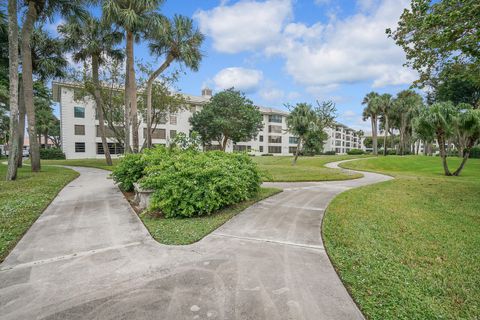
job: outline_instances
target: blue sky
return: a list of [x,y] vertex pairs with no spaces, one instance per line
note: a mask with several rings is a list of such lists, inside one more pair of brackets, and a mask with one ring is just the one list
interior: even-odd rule
[[[168,16],[180,14],[192,17],[198,27],[207,37],[203,49],[205,55],[198,72],[185,71],[177,86],[184,93],[199,94],[203,86],[208,86],[215,92],[233,86],[243,91],[258,105],[283,109],[286,103],[308,102],[313,104],[317,100],[333,100],[337,104],[338,120],[357,129],[369,130],[369,124],[361,120],[361,102],[364,95],[370,91],[395,93],[408,87],[415,78],[416,74],[402,66],[405,59],[403,51],[385,36],[385,28],[395,26],[402,11],[408,4],[409,0],[241,0],[237,1],[201,0],[167,0],[161,8],[162,13]],[[155,64],[155,59],[151,57],[145,44],[136,44],[136,57]]]

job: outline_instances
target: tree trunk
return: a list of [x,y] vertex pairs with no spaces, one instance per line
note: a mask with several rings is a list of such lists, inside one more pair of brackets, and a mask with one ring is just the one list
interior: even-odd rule
[[296,162],[298,158],[299,154],[299,152],[301,144],[301,138],[299,137],[298,139],[296,153],[295,151],[295,156],[293,160],[292,165],[296,165]]
[[464,153],[462,161],[459,167],[453,174],[453,176],[459,176],[465,165],[468,159],[470,154],[470,150],[468,148]]
[[442,163],[444,170],[446,176],[450,176],[452,175],[448,167],[447,159],[445,147],[445,141],[443,137],[439,135],[438,134],[437,139],[439,146],[440,154],[442,161]]
[[172,55],[168,55],[167,58],[163,64],[148,77],[146,92],[147,96],[147,116],[146,114],[147,122],[147,137],[146,135],[147,148],[152,148],[152,140],[151,136],[152,132],[152,89],[154,80],[165,70],[169,67],[171,63],[174,60]]
[[385,130],[384,137],[384,142],[383,146],[384,150],[384,156],[386,156],[388,155],[387,148],[387,140],[389,127],[388,116],[385,116],[385,125],[384,132]]
[[104,115],[103,108],[103,103],[100,90],[99,71],[99,57],[95,55],[92,55],[92,78],[94,86],[94,96],[95,100],[99,123],[99,131],[101,139],[104,152],[105,159],[108,166],[112,166],[112,161],[107,142],[106,136]]
[[36,138],[36,128],[35,111],[33,97],[33,70],[32,63],[31,40],[34,24],[37,19],[37,12],[35,2],[29,1],[25,20],[24,21],[22,31],[22,76],[24,95],[25,105],[28,121],[28,126],[31,160],[31,170],[34,172],[38,172],[41,168],[40,164],[39,147]]
[[19,151],[20,153],[18,159],[18,167],[22,167],[23,165],[23,151],[24,143],[25,121],[26,113],[24,99],[23,83],[20,81],[18,82],[19,88],[18,100],[19,112],[19,120],[18,131]]
[[127,84],[128,98],[125,104],[129,105],[131,119],[132,131],[132,147],[133,153],[138,153],[139,147],[138,122],[137,98],[136,85],[135,71],[134,64],[134,36],[131,31],[127,31],[126,50],[127,63],[126,66],[126,74],[128,74],[128,86]]
[[221,147],[223,152],[227,151],[226,150],[227,142],[228,142],[228,138],[229,137],[225,136],[224,135]]
[[44,139],[45,145],[45,149],[48,149],[49,148],[48,143],[48,131],[47,129],[44,133]]
[[18,139],[18,119],[19,115],[18,98],[18,29],[17,6],[17,0],[8,0],[8,33],[9,55],[9,86],[10,124],[10,148],[7,173],[6,178],[7,181],[15,180],[17,176],[17,169],[19,152]]
[[[125,105],[124,113],[125,129],[124,145],[125,153],[130,153],[130,116],[130,107],[131,109],[130,100],[131,100],[129,86],[130,88],[130,74],[128,73],[130,60],[128,58],[126,61],[126,71],[127,71],[125,75],[125,89],[124,93]],[[128,47],[128,42],[127,45]]]
[[372,151],[374,155],[377,155],[378,153],[377,137],[376,124],[376,117],[372,116],[371,118],[372,132]]

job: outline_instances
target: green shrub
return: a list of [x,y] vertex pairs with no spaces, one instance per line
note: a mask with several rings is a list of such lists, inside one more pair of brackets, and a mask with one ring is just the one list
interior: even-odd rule
[[336,155],[336,152],[334,151],[327,151],[322,154],[324,155]]
[[273,156],[273,154],[269,153],[265,154],[261,154],[261,156]]
[[470,154],[470,158],[480,158],[480,148],[478,145],[477,147],[473,147],[471,150]]
[[346,153],[349,155],[361,155],[365,154],[365,151],[360,149],[351,149]]
[[134,186],[133,187],[133,183],[136,183],[143,175],[144,170],[146,166],[145,154],[126,154],[120,161],[113,171],[112,176],[115,182],[119,184],[120,188],[125,191],[132,191]]
[[221,208],[230,205],[249,199],[258,193],[260,187],[261,179],[256,165],[248,155],[241,153],[227,153],[218,151],[198,152],[190,150],[182,151],[175,149],[165,149],[157,148],[145,156],[147,163],[145,170],[145,175],[140,182],[142,187],[154,190],[151,199],[149,209],[153,211],[161,211],[165,217],[190,217],[198,215],[208,215]]
[[61,148],[55,148],[43,149],[44,148],[40,149],[40,159],[49,160],[58,160],[65,159],[65,155],[62,150]]

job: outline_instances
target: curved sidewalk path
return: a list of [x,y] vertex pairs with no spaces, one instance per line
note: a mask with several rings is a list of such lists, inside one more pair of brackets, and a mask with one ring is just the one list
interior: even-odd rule
[[[0,266],[0,319],[284,319],[364,319],[338,278],[324,250],[320,232],[322,216],[329,202],[338,194],[348,189],[392,179],[383,175],[365,172],[363,178],[343,181],[265,184],[284,188],[284,192],[255,204],[197,243],[187,246],[165,246],[154,241],[113,182],[107,178],[109,172],[88,168],[75,168],[81,175],[64,188]],[[329,163],[327,167],[336,168],[338,163]]]

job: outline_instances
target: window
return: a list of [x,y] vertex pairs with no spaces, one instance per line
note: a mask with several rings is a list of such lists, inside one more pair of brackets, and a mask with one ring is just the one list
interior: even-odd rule
[[[113,130],[107,126],[104,127],[105,131],[105,135],[107,138],[111,138],[115,137],[115,134]],[[96,128],[97,132],[96,136],[99,137],[101,137],[99,129],[99,125],[97,125]],[[124,131],[123,130],[123,128],[119,127],[114,127],[120,132]]]
[[297,147],[290,146],[289,149],[289,153],[294,154],[296,153]]
[[177,124],[177,116],[175,115],[170,115],[170,124],[175,125]]
[[272,143],[282,143],[282,136],[269,136],[269,141],[267,142]]
[[74,125],[74,134],[77,135],[85,135],[85,126],[83,125]]
[[75,106],[74,109],[74,117],[77,118],[85,118],[85,109],[86,108],[82,107]]
[[289,143],[292,144],[297,144],[298,142],[298,138],[296,137],[289,137]]
[[268,132],[271,133],[282,133],[282,127],[277,125],[269,125],[268,128]]
[[83,142],[75,142],[75,152],[85,152],[85,143]]
[[176,138],[175,137],[177,133],[177,131],[175,130],[170,130],[170,139]]
[[281,153],[281,147],[279,146],[269,146],[268,148],[268,152],[271,153]]
[[264,141],[264,136],[262,135],[259,136],[259,141],[262,142]]
[[167,122],[167,116],[164,114],[157,114],[158,119],[158,123],[161,124],[166,124]]
[[273,115],[269,115],[269,122],[280,123],[282,123],[282,115],[275,114]]
[[244,151],[250,152],[251,150],[251,146],[239,145],[234,145],[233,147],[233,151],[240,152],[246,152]]
[[336,148],[335,151],[337,153],[341,153],[341,148]]
[[263,154],[263,146],[259,146],[259,152],[262,152]]
[[[154,129],[151,136],[153,140],[154,139],[166,139],[166,131],[165,129],[161,129],[157,128],[158,129]],[[145,127],[143,130],[143,136],[146,137],[147,135],[147,130]]]
[[[123,154],[124,152],[124,147],[122,144],[116,143],[108,143],[108,147],[110,154]],[[97,143],[97,154],[104,154],[104,150],[103,145],[102,143]]]

